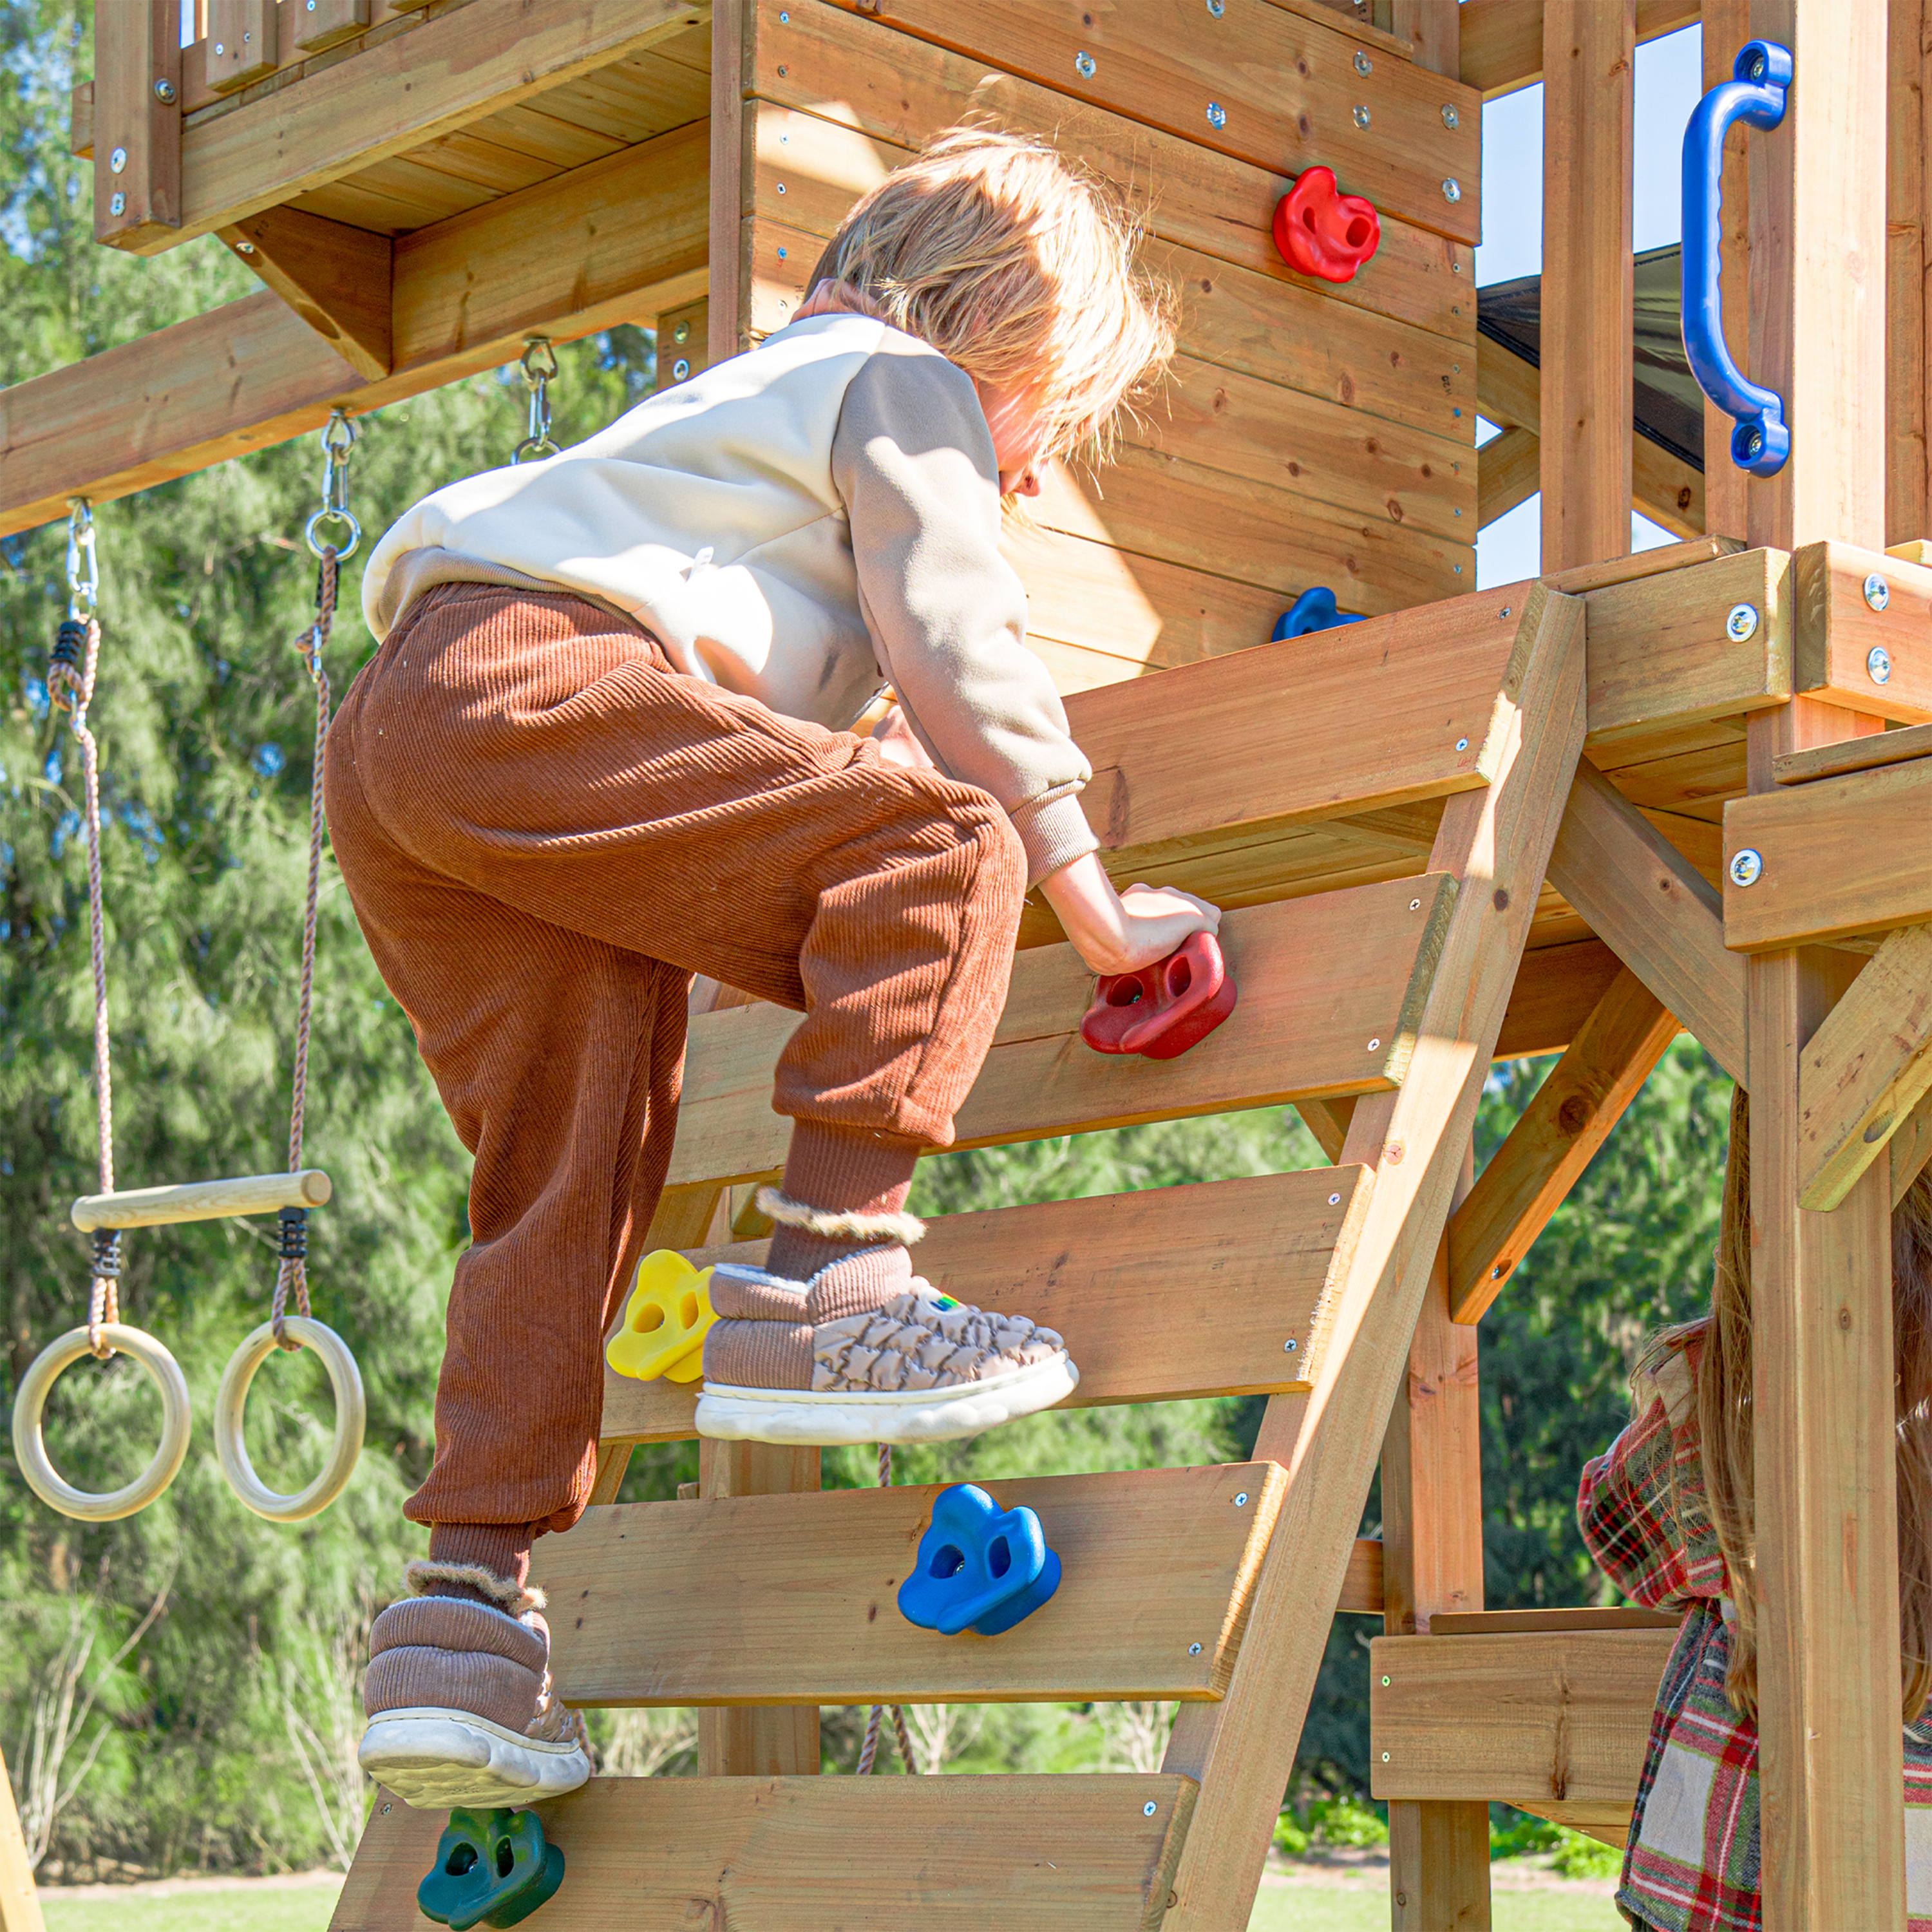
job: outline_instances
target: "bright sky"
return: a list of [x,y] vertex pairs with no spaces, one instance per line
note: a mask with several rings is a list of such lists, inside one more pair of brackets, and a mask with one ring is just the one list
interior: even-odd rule
[[[1680,239],[1679,171],[1683,130],[1701,90],[1701,29],[1695,26],[1638,47],[1636,66],[1634,246],[1640,253]],[[1506,281],[1540,273],[1543,88],[1540,85],[1489,104],[1484,110],[1483,243],[1476,253],[1478,285]],[[1536,574],[1539,548],[1540,496],[1534,496],[1480,532],[1477,581],[1480,588]],[[1673,541],[1670,534],[1634,514],[1634,544],[1640,549]]]

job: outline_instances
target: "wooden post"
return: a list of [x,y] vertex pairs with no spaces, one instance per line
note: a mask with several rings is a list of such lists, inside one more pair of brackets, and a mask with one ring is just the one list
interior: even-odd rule
[[1928,458],[1926,407],[1928,342],[1925,312],[1928,266],[1925,145],[1932,128],[1924,109],[1929,50],[1924,0],[1891,0],[1888,12],[1888,70],[1886,408],[1887,424],[1886,538],[1888,545],[1932,536],[1932,510],[1928,509]]
[[[1848,976],[1815,949],[1752,957],[1746,981],[1752,1127],[1754,1333],[1763,1894],[1766,1932],[1896,1932],[1904,1925],[1904,1868],[1889,1250],[1889,1159],[1882,1156],[1829,1214],[1798,1207],[1799,1055]],[[1886,119],[1887,40],[1885,10],[1826,0],[1751,0],[1751,32],[1791,48],[1796,75],[1783,124],[1749,136],[1751,291],[1749,373],[1784,397],[1792,454],[1778,476],[1748,484],[1748,537],[1786,549],[1826,537],[1882,548],[1886,516]],[[1768,788],[1773,755],[1875,729],[1877,722],[1802,699],[1752,718],[1748,740],[1750,788]]]
[[1633,140],[1635,0],[1546,0],[1544,10],[1545,114],[1540,392],[1541,570],[1545,574],[1627,555],[1629,550],[1633,423]]
[[[1432,1615],[1484,1607],[1478,1328],[1451,1322],[1448,1304],[1448,1238],[1445,1232],[1409,1352],[1407,1378],[1392,1411],[1381,1460],[1384,1630],[1390,1636],[1426,1633]],[[1490,1923],[1488,1808],[1485,1802],[1392,1802],[1389,1808],[1392,1932],[1486,1932]],[[1456,1192],[1457,1204],[1467,1196],[1473,1178],[1472,1148]]]
[[1460,30],[1459,0],[1394,0],[1390,14],[1393,31],[1400,37],[1412,41],[1415,65],[1452,78],[1460,78]]
[[45,1932],[44,1921],[4,1761],[0,1759],[0,1932]]
[[[1748,139],[1753,132],[1741,125],[1732,127],[1726,136],[1722,182],[1721,284],[1726,337],[1738,366],[1746,367],[1749,290]],[[1732,418],[1706,398],[1704,402],[1705,529],[1708,533],[1742,537],[1746,526],[1746,475],[1729,458]],[[1731,79],[1737,50],[1750,38],[1750,0],[1704,0],[1702,27],[1702,83],[1705,91]]]
[[94,236],[97,241],[120,247],[138,247],[160,230],[178,227],[181,208],[181,56],[178,34],[178,0],[94,0]]
[[736,356],[742,348],[750,292],[742,272],[742,179],[745,106],[742,82],[746,14],[754,12],[758,0],[713,0],[710,139],[711,171],[708,302],[708,360],[712,364]]

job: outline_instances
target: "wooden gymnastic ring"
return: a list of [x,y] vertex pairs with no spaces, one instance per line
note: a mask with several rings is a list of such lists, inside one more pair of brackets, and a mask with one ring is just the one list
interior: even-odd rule
[[248,1389],[257,1370],[278,1346],[272,1323],[264,1323],[245,1339],[230,1359],[218,1390],[214,1423],[216,1449],[224,1474],[239,1500],[255,1514],[272,1522],[295,1522],[314,1516],[328,1507],[346,1486],[362,1451],[366,1419],[366,1404],[360,1372],[350,1348],[331,1328],[310,1318],[290,1315],[284,1323],[288,1336],[315,1351],[330,1376],[337,1414],[329,1454],[321,1472],[304,1489],[287,1496],[268,1490],[257,1477],[245,1450],[242,1428]]
[[81,1491],[66,1482],[52,1466],[43,1439],[42,1425],[46,1403],[54,1381],[73,1363],[92,1352],[92,1343],[86,1326],[71,1330],[48,1345],[30,1365],[18,1386],[12,1421],[12,1438],[16,1462],[28,1486],[47,1506],[70,1518],[91,1522],[109,1522],[131,1516],[158,1498],[174,1480],[187,1454],[190,1438],[190,1397],[183,1372],[166,1346],[140,1330],[118,1323],[103,1324],[100,1334],[112,1349],[127,1354],[145,1371],[157,1386],[163,1405],[161,1440],[154,1455],[142,1474],[119,1490],[98,1494]]

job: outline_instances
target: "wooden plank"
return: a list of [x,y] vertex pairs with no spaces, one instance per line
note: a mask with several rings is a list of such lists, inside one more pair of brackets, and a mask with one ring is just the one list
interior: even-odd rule
[[1543,8],[1545,85],[1540,407],[1542,568],[1551,571],[1621,556],[1630,548],[1627,487],[1632,464],[1633,160],[1635,0],[1546,0]]
[[[1327,1168],[932,1218],[914,1258],[920,1272],[946,1293],[974,1306],[1023,1314],[1061,1333],[1081,1372],[1080,1387],[1064,1406],[1088,1406],[1305,1388],[1310,1340],[1322,1298],[1346,1269],[1369,1192],[1362,1169]],[[624,1377],[606,1367],[601,1440],[678,1440],[692,1436],[697,1386]],[[728,1258],[763,1266],[768,1243],[760,1240],[692,1251],[697,1266]],[[1212,1284],[1212,1295],[1191,1310],[1179,1305],[1173,1285],[1184,1275]]]
[[658,356],[656,387],[659,390],[677,386],[709,368],[709,298],[702,298],[661,314],[656,324]]
[[1922,759],[1734,800],[1725,805],[1724,850],[1727,868],[1735,854],[1747,848],[1760,853],[1762,872],[1749,886],[1739,886],[1726,874],[1724,890],[1724,943],[1740,952],[1760,952],[1924,922],[1932,912],[1932,760]]
[[[1466,0],[1460,10],[1460,77],[1466,85],[1480,89],[1485,99],[1494,99],[1535,84],[1544,80],[1543,0]],[[1637,0],[1635,35],[1639,44],[1662,37],[1698,22],[1700,10],[1696,0]],[[1724,74],[1728,78],[1730,53],[1725,54]]]
[[832,1490],[808,1496],[723,1497],[690,1504],[637,1503],[587,1512],[568,1537],[544,1540],[539,1578],[556,1610],[551,1671],[559,1695],[574,1706],[1072,1701],[1221,1696],[1232,1670],[1254,1579],[1287,1479],[1273,1463],[1239,1464],[998,1481],[988,1486],[1003,1508],[1031,1507],[1064,1568],[1056,1595],[998,1642],[963,1641],[915,1627],[897,1611],[895,1592],[910,1572],[941,1484]]
[[1891,934],[1803,1048],[1798,1076],[1798,1204],[1821,1212],[1836,1208],[1884,1149],[1896,1130],[1932,1087],[1932,929],[1921,926]]
[[365,380],[377,380],[389,374],[392,356],[392,297],[393,245],[388,238],[283,208],[269,209],[220,233],[222,241]]
[[569,340],[623,320],[646,320],[661,308],[703,292],[707,199],[704,134],[682,130],[498,202],[488,218],[468,216],[409,237],[396,248],[394,374],[369,384],[278,298],[264,292],[0,392],[0,535],[64,517],[72,494],[104,502],[320,427],[336,404],[358,413],[514,359],[527,328]]
[[[536,1808],[548,1840],[564,1850],[567,1872],[561,1889],[544,1908],[545,1932],[606,1932],[613,1924],[781,1932],[904,1932],[910,1912],[927,1932],[1117,1932],[1156,1927],[1196,1796],[1190,1780],[1166,1774],[1108,1774],[1090,1776],[595,1779],[572,1796]],[[421,1932],[414,1890],[434,1857],[446,1813],[414,1810],[381,1790],[331,1923],[331,1932]],[[783,1648],[786,1633],[760,1632],[760,1647]]]
[[1432,1620],[1429,1634],[1433,1636],[1619,1630],[1667,1630],[1676,1632],[1683,1621],[1682,1614],[1624,1606],[1484,1611],[1445,1615]]
[[[766,101],[814,113],[904,150],[920,148],[970,110],[1014,131],[1042,136],[1078,153],[1094,172],[1119,184],[1157,183],[1139,212],[1159,239],[1261,274],[1316,302],[1386,315],[1473,346],[1475,318],[1472,250],[1383,212],[1382,242],[1374,259],[1352,282],[1312,290],[1283,262],[1271,238],[1273,209],[1291,183],[1282,156],[1272,154],[1257,166],[1210,148],[1174,135],[1070,98],[1054,77],[1046,87],[860,17],[816,4],[781,9],[763,5],[748,22],[744,88]],[[864,164],[852,148],[847,163]]]
[[[1919,724],[1932,720],[1932,568],[1840,542],[1826,542],[1802,547],[1793,555],[1793,690],[1863,714]],[[1882,586],[1883,610],[1873,608],[1864,587],[1875,576]]]
[[45,1922],[4,1760],[0,1760],[0,1932],[45,1932]]
[[741,251],[744,154],[754,112],[746,98],[749,86],[748,44],[758,31],[761,9],[758,0],[713,0],[712,52],[710,82],[708,258],[710,270],[707,353],[710,362],[722,362],[752,346],[753,286]]
[[1394,0],[1392,11],[1393,32],[1412,43],[1413,58],[1418,66],[1450,77],[1459,77],[1460,66],[1459,0]]
[[1525,952],[1494,1052],[1499,1060],[1564,1050],[1575,1037],[1622,969],[1621,963],[1610,947],[1594,938]]
[[201,44],[206,87],[218,94],[233,92],[274,73],[280,64],[281,9],[277,0],[208,0],[208,33]]
[[[1400,1082],[1418,1042],[1415,1030],[1455,891],[1440,875],[1236,910],[1223,917],[1220,946],[1242,992],[1239,1006],[1220,1029],[1178,1060],[1166,1062],[1096,1054],[1078,1040],[1078,1024],[1091,998],[1091,976],[1070,946],[1039,947],[1017,956],[1008,999],[986,1065],[956,1121],[956,1145],[965,1148],[1322,1095],[1366,1092]],[[782,1160],[790,1123],[770,1111],[773,1067],[799,1016],[763,1005],[692,1021],[671,1181],[733,1181],[770,1168]]]
[[1886,410],[1888,435],[1886,460],[1886,536],[1888,544],[1918,537],[1932,529],[1932,500],[1928,500],[1927,442],[1928,334],[1925,324],[1928,176],[1924,152],[1928,134],[1923,108],[1929,56],[1924,0],[1897,0],[1888,8],[1887,69]]
[[1550,859],[1549,879],[1664,1006],[1702,1042],[1736,1081],[1747,1082],[1744,974],[1732,953],[1718,895],[1592,766],[1580,765]]
[[1224,1932],[1249,1912],[1325,1644],[1327,1626],[1310,1606],[1334,1600],[1373,1469],[1378,1436],[1405,1372],[1406,1348],[1439,1252],[1440,1236],[1585,727],[1582,615],[1575,602],[1537,586],[1523,602],[1520,740],[1490,788],[1450,801],[1432,859],[1466,880],[1433,983],[1416,1056],[1401,1091],[1357,1104],[1347,1153],[1372,1155],[1379,1169],[1368,1217],[1293,1444],[1286,1496],[1256,1587],[1245,1639],[1227,1697],[1211,1720],[1175,1732],[1168,1767],[1202,1778],[1202,1796],[1175,1882],[1166,1932]]
[[[1332,166],[1342,187],[1432,232],[1471,244],[1479,236],[1480,103],[1472,92],[1395,58],[1353,62],[1360,42],[1341,26],[1300,16],[1262,0],[1226,0],[1221,17],[1180,0],[1153,0],[1116,20],[1098,10],[1080,14],[1052,0],[878,0],[864,10],[879,22],[972,58],[991,61],[1038,83],[1264,168]],[[1444,179],[1458,182],[1457,199],[1448,200]],[[1453,128],[1441,111],[1445,104],[1457,110]]]
[[[178,98],[182,64],[176,26],[177,0],[94,0],[95,71],[86,135],[93,153],[94,233],[96,241],[139,251],[167,244],[176,236],[182,211],[182,120]],[[169,92],[164,100],[155,90],[164,83]],[[76,124],[76,152],[82,130]]]
[[376,42],[369,36],[349,58],[322,58],[291,82],[184,130],[179,225],[153,236],[135,235],[121,244],[148,254],[221,227],[428,142],[470,122],[618,60],[702,21],[702,7],[668,0],[556,0],[533,16],[525,0],[470,0],[463,8],[426,17],[412,30]]
[[1577,595],[1615,585],[1632,583],[1740,553],[1747,548],[1741,538],[1708,534],[1607,562],[1549,574],[1545,580],[1552,588]]
[[1826,743],[1776,757],[1772,765],[1773,781],[1780,785],[1805,784],[1814,780],[1902,763],[1932,754],[1932,724],[1925,724]]
[[370,25],[370,0],[306,0],[301,15],[291,22],[295,47],[306,53],[320,52],[346,40],[359,37]]
[[[1641,578],[1586,593],[1589,626],[1591,752],[1671,723],[1728,717],[1782,703],[1792,691],[1789,558],[1781,552],[1754,549],[1690,568]],[[1742,604],[1758,614],[1754,628],[1742,638],[1732,634],[1730,613]]]
[[1892,1204],[1895,1209],[1932,1157],[1932,1096],[1928,1096],[1912,1109],[1893,1136],[1889,1147]]
[[1378,1638],[1370,1644],[1370,1790],[1378,1797],[1480,1798],[1504,1802],[1631,1803],[1636,1794],[1659,1683],[1676,1638],[1672,1629],[1609,1630]]
[[1651,520],[1682,538],[1702,534],[1707,527],[1704,475],[1648,437],[1633,434],[1630,494],[1633,506]]
[[1533,496],[1540,487],[1539,437],[1529,430],[1512,426],[1478,448],[1478,526],[1485,527]]
[[1380,1615],[1384,1609],[1381,1543],[1376,1539],[1358,1538],[1353,1546],[1336,1609],[1340,1612]]
[[1478,1321],[1610,1134],[1678,1031],[1678,1022],[1634,972],[1624,968],[1498,1147],[1450,1224],[1449,1309],[1458,1324]]

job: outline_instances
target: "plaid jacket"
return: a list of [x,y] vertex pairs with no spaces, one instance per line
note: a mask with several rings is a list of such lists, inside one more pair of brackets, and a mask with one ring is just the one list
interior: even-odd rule
[[[1685,1620],[1660,1684],[1616,1904],[1630,1924],[1661,1932],[1761,1932],[1757,1726],[1732,1708],[1724,1688],[1730,1653],[1728,1579],[1707,1508],[1694,1396],[1698,1342],[1658,1372],[1640,1416],[1582,1474],[1577,1510],[1584,1542],[1604,1573],[1630,1599],[1647,1607],[1684,1610]],[[1904,1730],[1908,1926],[1910,1932],[1932,1932],[1932,1724]]]

